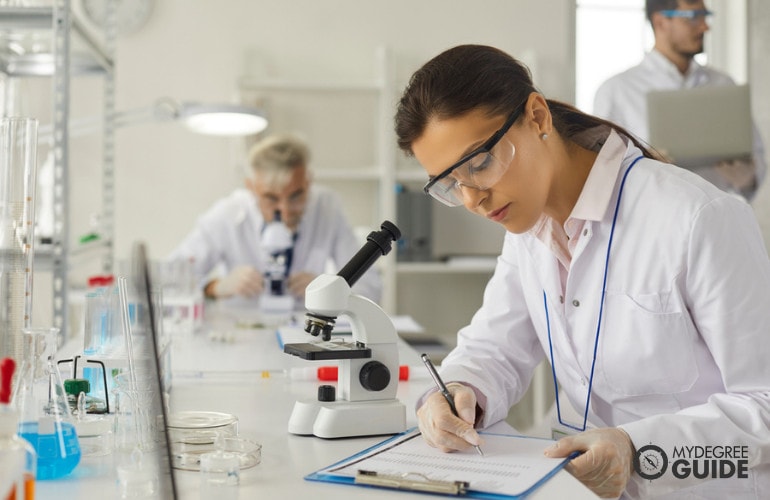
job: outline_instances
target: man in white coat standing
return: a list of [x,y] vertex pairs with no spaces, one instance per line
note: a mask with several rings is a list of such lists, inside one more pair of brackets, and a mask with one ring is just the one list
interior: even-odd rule
[[[706,17],[712,14],[706,7],[703,0],[646,0],[646,14],[654,32],[655,42],[653,49],[647,53],[641,63],[608,79],[598,89],[595,96],[593,114],[607,119],[622,126],[646,142],[649,138],[647,96],[650,91],[685,89],[707,86],[736,85],[731,77],[713,68],[698,64],[693,58],[703,51],[705,34],[709,29]],[[754,152],[752,160],[723,161],[715,165],[704,165],[694,171],[725,191],[736,193],[751,201],[765,175],[766,168],[765,151],[760,137],[755,128],[753,140]]]
[[[244,186],[218,201],[199,218],[194,228],[171,254],[170,260],[187,259],[192,261],[195,275],[208,298],[223,298],[236,296],[255,297],[263,292],[268,258],[263,239],[265,227],[278,216],[292,234],[292,245],[286,255],[286,290],[295,297],[302,299],[307,285],[318,275],[329,270],[329,264],[337,271],[354,255],[361,246],[347,220],[338,197],[331,190],[313,185],[309,166],[309,150],[304,142],[290,135],[274,135],[261,141],[253,147],[249,154],[250,171]],[[381,281],[376,269],[369,269],[353,286],[353,291],[378,302],[381,295]]]

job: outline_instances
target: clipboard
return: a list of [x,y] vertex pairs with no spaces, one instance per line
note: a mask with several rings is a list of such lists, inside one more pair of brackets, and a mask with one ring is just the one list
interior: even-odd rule
[[483,499],[516,499],[525,497],[541,486],[567,464],[570,458],[556,459],[544,457],[542,451],[552,444],[552,440],[518,435],[481,432],[484,442],[484,457],[478,456],[472,447],[466,452],[444,453],[429,446],[422,438],[418,428],[413,428],[385,440],[352,456],[305,476],[306,480],[452,496]]

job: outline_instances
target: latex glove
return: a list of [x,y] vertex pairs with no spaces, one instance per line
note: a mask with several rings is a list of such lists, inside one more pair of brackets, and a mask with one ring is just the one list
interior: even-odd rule
[[753,160],[734,159],[736,160],[722,161],[716,165],[716,169],[723,178],[728,182],[730,186],[738,192],[743,194],[756,187],[756,180],[755,165]]
[[418,423],[421,433],[428,444],[439,449],[444,452],[463,450],[471,446],[481,446],[483,442],[473,426],[476,414],[476,396],[472,389],[462,384],[456,383],[449,383],[447,388],[454,398],[455,406],[460,417],[454,416],[447,402],[440,392],[432,393],[417,411]]
[[221,298],[229,297],[234,295],[253,296],[259,294],[263,289],[264,283],[264,279],[261,273],[251,266],[246,265],[236,267],[226,276],[215,281],[210,288],[211,292],[214,297]]
[[623,430],[616,428],[602,428],[589,430],[575,435],[562,438],[544,452],[546,456],[555,458],[568,457],[572,452],[579,451],[584,453],[569,462],[566,467],[569,472],[600,497],[607,498],[615,498],[620,496],[624,491],[633,469],[634,446],[629,436]]
[[299,298],[304,298],[305,294],[305,290],[311,281],[318,277],[314,274],[305,272],[292,273],[288,278],[287,283],[288,292]]

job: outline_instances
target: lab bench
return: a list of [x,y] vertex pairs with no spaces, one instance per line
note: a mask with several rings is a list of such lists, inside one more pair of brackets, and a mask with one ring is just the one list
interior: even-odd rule
[[[276,336],[276,327],[242,322],[238,328],[220,318],[208,320],[198,332],[175,334],[171,343],[172,380],[169,400],[170,412],[205,411],[229,413],[238,417],[238,435],[262,444],[260,465],[241,471],[239,487],[231,487],[229,498],[296,498],[307,497],[345,499],[372,498],[408,498],[409,494],[395,491],[304,481],[304,476],[361,451],[383,440],[385,436],[333,439],[293,435],[286,430],[295,400],[315,397],[318,381],[293,379],[284,373],[292,368],[315,366],[319,362],[303,360],[283,353]],[[63,479],[37,482],[37,498],[44,499],[120,498],[112,456],[85,457],[71,475]],[[529,498],[536,499],[565,498],[580,499],[598,498],[566,471],[560,471]],[[414,403],[432,383],[430,378],[420,378],[399,382],[397,396],[406,406],[407,427],[417,426]],[[179,499],[201,499],[199,472],[174,470]],[[419,353],[400,339],[398,345],[401,365],[420,366]],[[222,337],[220,330],[229,325],[232,334]],[[67,346],[73,352],[77,341]]]

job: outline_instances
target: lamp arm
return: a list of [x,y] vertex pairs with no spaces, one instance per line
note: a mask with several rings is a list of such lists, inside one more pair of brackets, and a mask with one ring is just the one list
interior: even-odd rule
[[[176,120],[179,116],[182,108],[181,104],[169,97],[163,97],[156,100],[152,105],[121,111],[113,112],[114,128],[120,128],[132,125],[154,122],[168,122]],[[69,137],[80,137],[101,131],[104,125],[105,117],[96,115],[70,120],[69,125]],[[53,124],[39,126],[38,142],[53,144]]]

